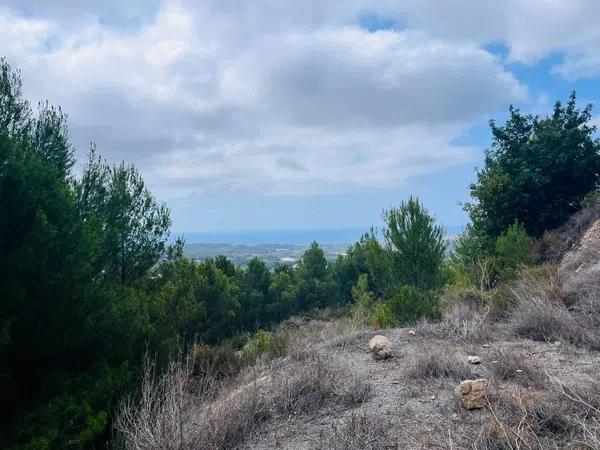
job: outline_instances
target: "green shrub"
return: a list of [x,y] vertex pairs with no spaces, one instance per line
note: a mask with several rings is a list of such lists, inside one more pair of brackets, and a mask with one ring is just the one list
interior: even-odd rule
[[373,308],[377,301],[374,294],[369,289],[369,282],[367,274],[361,274],[356,284],[352,289],[352,296],[354,303],[351,309],[351,317],[356,324],[363,325],[368,324],[371,316],[373,312]]
[[505,279],[513,277],[524,267],[533,263],[531,252],[532,241],[521,224],[516,222],[497,238],[495,248],[495,263],[501,277]]
[[372,317],[373,321],[382,327],[390,327],[416,323],[420,318],[437,319],[441,317],[440,299],[438,293],[434,291],[426,291],[410,286],[401,286],[394,296],[387,300],[380,302],[375,305]]
[[285,355],[289,347],[289,343],[286,332],[282,329],[278,329],[277,332],[268,332],[264,330],[257,331],[248,341],[242,351],[243,358],[249,361],[254,361],[264,355],[273,358],[279,357]]

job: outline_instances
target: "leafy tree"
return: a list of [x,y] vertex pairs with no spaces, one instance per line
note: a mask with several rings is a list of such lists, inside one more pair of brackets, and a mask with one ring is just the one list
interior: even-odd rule
[[304,254],[301,260],[297,271],[299,284],[299,306],[301,310],[308,310],[314,308],[331,306],[337,303],[335,281],[332,270],[329,267],[323,251],[316,242],[313,242],[310,247]]
[[389,264],[387,260],[387,255],[376,236],[374,228],[362,235],[359,241],[349,246],[346,255],[339,255],[334,266],[336,281],[338,288],[338,295],[342,302],[351,303],[353,299],[352,291],[359,279],[360,275],[367,274],[369,289],[381,296],[385,287],[388,283],[389,273]]
[[[0,323],[2,330],[0,368],[3,381],[3,407],[0,413],[0,423],[10,428],[1,430],[0,446],[14,445],[35,448],[59,447],[75,436],[95,437],[104,430],[108,420],[106,404],[110,402],[111,389],[108,398],[84,389],[80,381],[86,372],[96,370],[103,378],[109,372],[96,369],[106,349],[93,348],[103,334],[91,317],[91,311],[100,312],[105,306],[108,295],[93,286],[97,274],[93,264],[99,253],[97,231],[93,224],[78,220],[77,202],[71,184],[72,151],[66,135],[65,116],[53,108],[41,109],[38,117],[34,117],[27,102],[21,98],[21,83],[18,75],[3,60],[0,64],[0,300]],[[60,404],[69,405],[59,414],[54,414],[53,408]],[[78,399],[68,401],[66,391]],[[71,408],[75,404],[81,405],[82,409]]]
[[13,139],[18,140],[29,135],[32,124],[32,112],[29,102],[22,96],[22,83],[19,71],[13,69],[4,58],[0,58],[0,132]]
[[269,298],[271,302],[267,307],[265,314],[273,320],[278,321],[290,316],[298,312],[299,308],[298,300],[299,296],[299,290],[295,272],[290,266],[284,265],[276,266],[269,288]]
[[435,220],[417,199],[410,197],[407,202],[402,202],[400,207],[384,211],[385,227],[383,231],[386,251],[390,259],[393,284],[398,285],[408,285],[426,289],[437,288],[441,283],[442,264],[445,256],[446,246],[443,228],[435,224]]
[[598,189],[600,177],[600,141],[592,136],[596,129],[591,123],[592,106],[588,105],[582,110],[577,109],[574,91],[566,105],[556,101],[552,115],[544,117],[523,114],[517,109],[511,106],[509,110],[510,116],[504,126],[498,126],[494,121],[490,122],[493,138],[492,146],[486,151],[484,167],[477,172],[477,181],[470,186],[473,202],[465,206],[476,229],[489,238],[487,242],[488,251],[493,251],[494,241],[498,236],[516,221],[522,224],[529,235],[536,237],[541,236],[545,230],[553,229],[562,224],[578,208],[580,200],[589,192]]
[[237,270],[235,266],[232,261],[225,256],[220,255],[215,258],[215,263],[216,267],[220,270],[226,275],[231,278],[235,277],[237,274]]
[[264,261],[254,256],[250,261],[247,268],[242,272],[241,283],[243,294],[241,301],[240,320],[242,329],[260,328],[267,320],[265,313],[266,308],[269,301],[269,289],[271,282],[271,275]]
[[234,334],[236,330],[235,326],[238,322],[237,317],[240,312],[240,304],[233,281],[218,268],[212,260],[208,260],[197,264],[201,276],[202,282],[196,289],[196,298],[203,306],[206,311],[207,321],[204,328],[199,330],[201,338],[210,343],[215,343],[219,340]]
[[107,277],[117,280],[123,285],[130,283],[148,271],[165,251],[171,222],[169,211],[164,204],[159,204],[146,188],[143,179],[135,167],[122,164],[111,168],[100,158],[93,147],[80,181],[76,185],[81,213],[86,219],[100,221],[102,232],[102,256],[103,272]]
[[494,255],[487,247],[487,237],[482,235],[480,230],[476,229],[472,224],[468,224],[463,233],[459,235],[454,244],[453,248],[447,261],[447,267],[449,271],[449,277],[454,285],[461,285],[464,287],[477,287],[483,290],[491,288],[496,279],[496,271],[494,261]]

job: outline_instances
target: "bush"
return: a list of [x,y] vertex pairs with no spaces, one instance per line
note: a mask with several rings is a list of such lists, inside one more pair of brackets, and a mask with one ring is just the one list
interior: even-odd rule
[[497,238],[495,246],[495,258],[496,266],[500,274],[501,278],[506,279],[513,277],[517,274],[520,269],[533,263],[533,259],[531,255],[531,250],[532,240],[527,234],[524,228],[517,222],[516,222]]
[[495,380],[509,381],[513,381],[527,387],[539,387],[543,385],[545,378],[541,369],[528,363],[526,355],[520,355],[513,352],[500,351],[496,351],[489,356],[494,362],[491,367]]
[[340,425],[336,426],[332,425],[331,429],[326,432],[322,432],[319,440],[317,444],[317,448],[326,448],[332,450],[352,450],[356,449],[373,450],[383,450],[397,447],[392,441],[388,431],[389,427],[380,420],[370,418],[364,414],[360,415],[353,413],[348,421]]
[[565,305],[562,298],[556,273],[543,268],[523,273],[523,277],[511,286],[512,299],[513,306],[509,315],[511,328],[516,335],[538,341],[563,341],[578,346],[596,350],[600,349],[600,339],[591,323],[595,319],[588,314],[579,314]]
[[243,367],[243,360],[229,343],[226,343],[214,346],[203,344],[196,344],[191,346],[190,353],[194,376],[204,377],[210,376],[217,379],[226,379],[238,373]]
[[424,318],[431,319],[439,319],[441,316],[440,299],[438,293],[433,291],[426,291],[410,286],[401,286],[392,298],[380,302],[375,305],[372,317],[374,322],[383,327],[390,327],[416,323],[420,319]]
[[588,105],[582,110],[577,109],[576,96],[573,91],[566,106],[557,101],[551,115],[542,117],[523,114],[511,106],[509,119],[503,127],[492,121],[490,125],[494,140],[486,154],[484,167],[477,172],[477,180],[470,187],[475,202],[465,206],[475,227],[487,236],[496,237],[516,221],[522,224],[529,235],[536,237],[565,223],[576,210],[578,204],[589,192],[597,189],[600,181],[600,141],[594,138],[595,127],[592,123],[592,106]]
[[472,376],[471,371],[467,363],[466,358],[462,361],[454,355],[451,356],[445,353],[436,352],[418,360],[413,368],[409,373],[410,377],[417,379],[438,378],[449,378],[462,381],[468,379]]
[[253,335],[247,342],[242,351],[243,357],[248,361],[254,361],[263,356],[274,358],[282,356],[286,354],[289,347],[289,343],[286,332],[281,327],[275,332],[269,332],[262,330],[260,330]]
[[351,315],[353,322],[357,325],[365,325],[369,323],[373,312],[373,308],[376,303],[375,295],[368,289],[368,276],[365,274],[361,274],[356,285],[352,289],[352,296],[354,303],[351,309]]
[[468,289],[448,287],[442,298],[443,314],[442,320],[438,323],[433,323],[426,319],[418,322],[418,334],[439,339],[457,338],[467,339],[471,342],[478,342],[487,341],[494,330],[494,324],[488,320],[489,311],[488,300],[489,294],[475,289]]

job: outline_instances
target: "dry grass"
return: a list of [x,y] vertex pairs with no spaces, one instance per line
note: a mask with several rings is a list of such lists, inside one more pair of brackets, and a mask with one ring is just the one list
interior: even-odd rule
[[563,449],[577,431],[576,426],[562,411],[560,402],[552,401],[542,395],[529,391],[510,390],[491,397],[489,407],[492,417],[482,427],[479,434],[473,443],[473,448],[482,450],[501,449]]
[[209,385],[210,381],[193,376],[193,365],[190,360],[171,364],[168,371],[158,377],[149,364],[144,381],[140,398],[124,402],[115,422],[115,430],[124,448],[133,450],[162,449],[174,450],[191,449],[230,449],[240,445],[266,420],[302,415],[313,416],[326,407],[353,407],[366,401],[371,394],[370,385],[349,371],[317,357],[305,356],[299,359],[280,361],[273,367],[259,365],[248,369],[222,386],[217,386],[209,393],[196,387]]
[[173,360],[164,374],[158,376],[155,371],[155,366],[151,360],[146,358],[144,375],[139,399],[128,398],[123,401],[114,423],[114,428],[116,432],[116,441],[124,448],[135,450],[149,450],[153,449],[180,450],[184,449],[187,437],[193,430],[196,412],[201,409],[202,405],[208,396],[202,394],[208,392],[211,381],[204,379],[197,384],[202,386],[201,392],[195,391],[196,382],[192,376],[193,366],[191,359],[184,361]]
[[418,334],[427,337],[446,339],[450,338],[472,342],[483,342],[488,340],[494,331],[494,325],[489,319],[489,308],[486,303],[487,294],[476,290],[462,290],[460,291],[449,291],[444,294],[443,302],[444,306],[444,313],[441,321],[437,322],[426,320],[419,321],[416,327]]
[[553,263],[559,263],[566,252],[579,242],[592,223],[600,217],[600,196],[596,195],[591,197],[582,203],[582,209],[571,216],[567,222],[560,228],[552,232],[546,233],[543,238],[536,242],[535,247],[536,252],[541,260]]
[[581,314],[575,309],[567,307],[561,298],[556,272],[551,272],[545,276],[540,276],[540,273],[530,274],[524,273],[521,279],[512,286],[512,293],[515,305],[510,314],[510,327],[517,336],[538,341],[562,341],[577,346],[596,350],[600,349],[600,337],[589,321],[599,313]]
[[416,361],[416,363],[409,373],[409,376],[414,379],[443,378],[448,378],[461,381],[469,378],[472,376],[470,368],[466,360],[466,357],[461,359],[454,355],[449,355],[440,352],[436,352]]
[[355,375],[347,369],[336,366],[322,358],[306,354],[292,365],[286,365],[285,361],[280,368],[275,366],[272,370],[273,376],[270,393],[272,406],[276,412],[284,416],[288,416],[292,414],[311,414],[319,410],[327,404],[337,404],[350,407],[362,404],[371,396],[371,385]]
[[494,377],[498,381],[512,381],[527,387],[538,387],[543,385],[546,380],[546,376],[541,368],[528,362],[525,355],[509,352],[496,351],[491,354],[490,358],[493,361],[490,368]]
[[398,448],[397,444],[393,444],[388,432],[389,424],[385,424],[380,420],[371,418],[363,414],[357,414],[353,413],[349,420],[340,425],[332,425],[331,429],[326,432],[321,433],[319,441],[315,446],[316,449],[345,450],[383,450],[393,448]]
[[511,388],[507,390],[492,392],[489,397],[489,407],[491,419],[484,423],[476,437],[470,441],[472,448],[481,450],[502,449],[581,449],[600,450],[600,385],[596,383],[570,386],[555,377],[546,374],[545,381],[534,390],[527,390]]

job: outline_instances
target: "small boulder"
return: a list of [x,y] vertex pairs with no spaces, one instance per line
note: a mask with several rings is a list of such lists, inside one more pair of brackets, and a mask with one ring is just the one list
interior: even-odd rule
[[468,356],[468,363],[470,364],[477,365],[481,363],[481,360],[479,356],[474,356],[474,355],[472,356]]
[[475,380],[466,380],[460,383],[457,389],[457,393],[459,398],[460,403],[465,409],[470,410],[484,408],[488,404],[486,393],[488,383],[486,379],[479,379]]
[[392,357],[392,345],[388,338],[380,335],[376,335],[370,340],[369,344],[369,348],[372,355],[374,359],[381,360],[386,359]]

